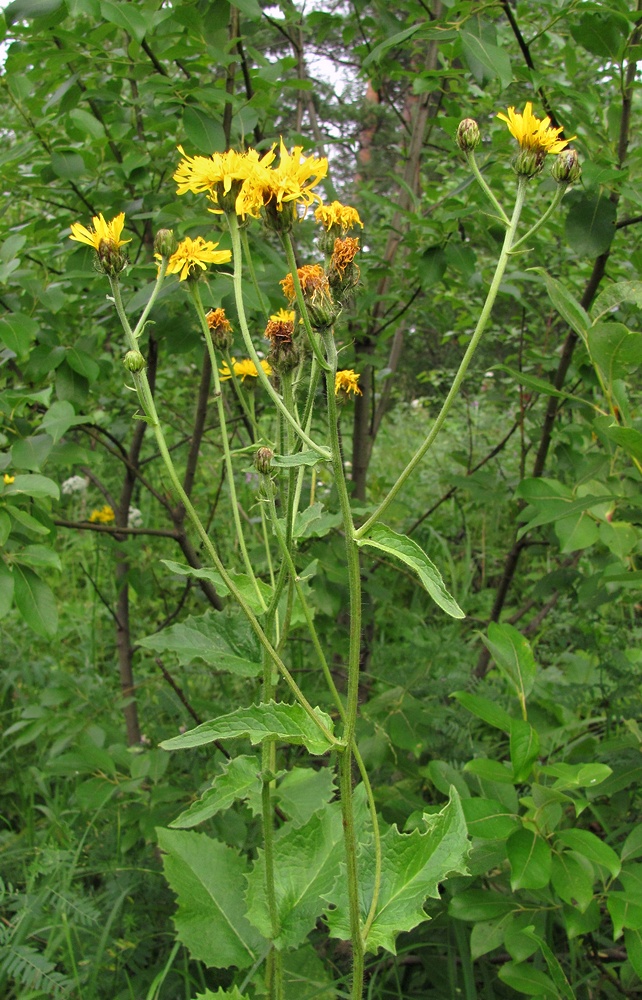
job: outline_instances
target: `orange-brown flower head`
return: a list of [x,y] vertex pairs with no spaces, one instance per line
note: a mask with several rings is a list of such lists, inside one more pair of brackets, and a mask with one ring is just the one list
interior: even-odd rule
[[232,345],[233,339],[233,332],[232,327],[226,316],[224,308],[218,308],[210,311],[206,314],[207,323],[212,337],[212,341],[215,347],[220,351],[228,351]]
[[275,341],[283,342],[291,342],[294,330],[295,316],[294,310],[279,309],[278,313],[271,315],[266,327],[264,337],[274,343]]
[[360,249],[358,238],[348,237],[342,239],[335,239],[334,250],[330,262],[328,278],[332,292],[339,300],[343,300],[352,289],[357,285],[360,275],[360,270],[354,262],[354,258]]
[[[318,329],[326,329],[333,324],[340,311],[340,307],[333,300],[327,275],[321,265],[305,265],[297,270],[303,298],[307,308],[312,326]],[[292,304],[296,298],[296,291],[293,277],[291,273],[280,282],[286,297]]]
[[269,362],[271,366],[279,375],[292,370],[298,365],[302,357],[301,344],[299,340],[292,340],[295,329],[295,310],[280,309],[278,313],[271,316],[265,330],[265,336],[271,343],[271,351],[269,357]]

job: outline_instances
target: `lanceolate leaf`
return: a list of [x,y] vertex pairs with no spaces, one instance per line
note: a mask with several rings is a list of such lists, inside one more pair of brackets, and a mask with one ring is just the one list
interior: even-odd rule
[[48,585],[42,580],[29,568],[15,564],[13,570],[15,602],[22,616],[29,626],[38,634],[46,638],[51,638],[56,632],[58,624],[58,616],[54,596]]
[[180,829],[191,828],[208,819],[219,812],[228,809],[235,801],[245,799],[252,793],[259,799],[261,786],[260,769],[261,765],[257,757],[241,755],[229,761],[223,772],[215,777],[210,788],[205,791],[202,796],[169,825]]
[[[208,744],[216,740],[247,737],[254,746],[267,740],[305,746],[310,753],[322,755],[335,745],[327,740],[320,729],[300,705],[292,705],[272,702],[241,708],[229,714],[205,723],[186,733],[161,743],[161,747],[166,750],[184,749]],[[332,733],[333,724],[329,716],[318,708],[314,708],[314,713],[321,723]]]
[[445,588],[444,582],[438,569],[418,544],[408,537],[397,533],[385,525],[375,524],[371,529],[367,538],[358,540],[359,545],[374,548],[402,561],[418,575],[423,585],[435,602],[448,614],[455,618],[464,618],[465,614]]
[[253,965],[265,949],[266,943],[247,920],[243,894],[245,886],[246,862],[234,849],[202,834],[192,832],[158,829],[159,846],[165,854],[163,861],[165,876],[178,898],[178,910],[174,918],[178,938],[189,950],[193,957],[214,968],[223,968],[233,965],[241,969]]
[[187,665],[198,658],[218,670],[227,671],[245,677],[257,676],[262,670],[259,646],[255,636],[240,609],[230,609],[221,613],[209,612],[197,617],[189,616],[186,620],[140,640],[138,644],[147,649],[162,651],[171,650],[177,654],[180,664]]
[[[417,829],[408,834],[400,833],[394,825],[382,837],[383,870],[380,892],[375,916],[367,940],[367,950],[373,952],[382,947],[396,954],[396,937],[401,932],[410,930],[428,918],[423,907],[427,897],[438,898],[438,886],[450,872],[466,873],[465,859],[469,848],[465,821],[457,793],[453,788],[450,803],[438,814],[424,816],[424,831]],[[350,940],[349,916],[343,876],[327,899],[335,908],[327,913],[331,936]],[[375,860],[373,845],[362,848],[360,863],[362,920],[366,921],[374,883]]]
[[517,629],[508,623],[502,624],[491,622],[488,627],[488,637],[481,636],[498,668],[514,689],[522,706],[525,706],[527,696],[531,692],[536,674],[536,666],[530,645]]
[[[332,803],[315,813],[304,826],[296,828],[289,823],[275,843],[275,892],[280,931],[275,941],[278,948],[292,948],[302,943],[313,928],[325,908],[324,898],[329,894],[338,877],[344,856],[341,808],[338,803]],[[247,902],[249,919],[266,937],[270,936],[270,919],[265,886],[265,855],[259,850],[259,858],[248,878]]]

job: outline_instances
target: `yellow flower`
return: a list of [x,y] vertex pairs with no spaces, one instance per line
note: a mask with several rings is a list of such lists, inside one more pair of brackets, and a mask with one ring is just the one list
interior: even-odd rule
[[576,135],[568,139],[558,139],[559,134],[564,131],[562,127],[556,128],[550,127],[550,118],[539,119],[533,114],[531,102],[527,102],[523,113],[516,112],[514,106],[507,109],[508,114],[498,113],[497,117],[506,123],[510,132],[517,141],[522,149],[531,150],[537,153],[560,153]]
[[351,370],[343,370],[336,373],[335,382],[335,395],[342,391],[347,395],[351,392],[354,394],[362,394],[361,390],[358,386],[358,381],[361,375]]
[[[315,265],[304,265],[297,269],[299,279],[304,297],[312,299],[316,296],[329,295],[329,286],[328,279],[322,266],[315,263]],[[293,278],[291,272],[285,278],[280,281],[285,297],[291,302],[295,302],[296,294]]]
[[[247,359],[237,362],[235,358],[232,358],[233,372],[235,376],[244,382],[247,377],[258,377],[258,372],[254,363],[251,359]],[[228,367],[227,362],[223,362],[223,367],[219,369],[222,381],[232,378],[232,373]],[[266,360],[260,360],[261,367],[267,376],[272,375],[272,368]]]
[[[189,157],[180,145],[178,149],[184,158],[180,163],[173,178],[177,183],[177,194],[181,195],[187,192],[198,193],[206,193],[211,200],[218,204],[231,192],[237,198],[242,185],[256,169],[267,169],[275,158],[274,147],[262,156],[254,149],[239,153],[233,150],[222,153],[214,153],[209,157],[201,156]],[[220,213],[222,209],[211,210]]]
[[265,338],[271,341],[286,342],[291,342],[294,330],[295,316],[295,310],[280,309],[277,314],[271,314],[264,333]]
[[232,327],[226,316],[224,308],[218,308],[210,311],[206,314],[207,325],[210,331],[215,330],[228,334],[232,332]]
[[[216,251],[218,244],[203,240],[200,236],[193,240],[187,237],[179,244],[174,254],[170,257],[167,269],[167,274],[180,273],[180,282],[194,276],[198,273],[197,268],[206,270],[206,264],[222,264],[231,261],[231,250]],[[157,259],[162,259],[160,254],[154,254]]]
[[79,223],[72,224],[70,239],[89,245],[98,251],[102,242],[111,243],[116,250],[132,240],[120,240],[125,220],[125,214],[121,213],[108,223],[101,214],[92,218],[93,229],[88,229]]
[[296,146],[289,153],[281,138],[279,163],[276,168],[259,164],[243,184],[237,200],[237,213],[243,216],[247,214],[259,218],[261,208],[267,207],[280,212],[285,204],[294,203],[301,203],[307,208],[321,198],[312,189],[327,175],[328,163],[326,158],[302,157],[302,146]]
[[15,476],[12,476],[7,473],[4,473],[3,477],[3,481],[4,485],[8,485],[12,484],[15,480]]
[[110,505],[105,505],[100,509],[95,509],[90,513],[89,520],[90,523],[109,523],[115,520],[115,515],[113,510]]
[[344,233],[358,225],[363,229],[363,224],[360,219],[358,211],[350,206],[344,206],[339,201],[335,201],[328,205],[321,205],[314,211],[315,219],[325,227],[326,231],[330,230],[332,226],[339,227]]

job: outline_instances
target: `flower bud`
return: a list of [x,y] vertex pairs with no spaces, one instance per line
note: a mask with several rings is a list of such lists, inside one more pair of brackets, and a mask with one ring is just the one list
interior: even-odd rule
[[513,159],[512,163],[513,169],[518,176],[522,176],[528,178],[532,178],[541,172],[544,166],[546,155],[546,149],[538,149],[524,148],[519,150]]
[[581,168],[578,157],[577,151],[573,149],[568,149],[558,154],[551,169],[551,174],[555,181],[561,184],[567,185],[577,183],[581,176]]
[[137,373],[143,370],[146,366],[145,360],[141,352],[137,350],[129,350],[126,354],[123,360],[123,364],[128,371],[133,373]]
[[456,141],[459,148],[462,152],[471,152],[475,150],[481,141],[481,137],[479,127],[476,121],[471,118],[466,118],[460,122],[456,135]]
[[97,270],[111,277],[115,277],[122,272],[128,263],[128,258],[126,254],[121,251],[117,243],[111,240],[103,240],[100,241],[97,251],[96,264]]
[[172,230],[165,229],[161,229],[156,234],[153,247],[154,253],[168,259],[177,250],[177,243]]
[[255,454],[254,461],[255,466],[258,472],[264,475],[269,474],[274,453],[269,447],[260,447]]

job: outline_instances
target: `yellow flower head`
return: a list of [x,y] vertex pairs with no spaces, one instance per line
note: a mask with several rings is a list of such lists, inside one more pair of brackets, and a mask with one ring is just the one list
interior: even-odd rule
[[108,223],[101,214],[92,218],[93,229],[88,229],[79,223],[72,224],[70,239],[86,244],[98,251],[102,242],[110,243],[116,250],[132,240],[120,240],[125,220],[125,214],[121,213]]
[[[328,279],[322,266],[315,263],[315,265],[305,265],[297,269],[297,272],[305,300],[321,295],[329,295],[329,286]],[[291,302],[295,302],[296,294],[293,278],[291,272],[285,278],[280,281],[285,297]]]
[[[237,362],[235,358],[232,358],[233,374],[244,382],[247,377],[258,378],[258,372],[254,362],[250,359],[246,359]],[[222,381],[232,378],[232,373],[225,361],[223,367],[219,369]],[[260,360],[261,367],[267,376],[272,375],[272,368],[266,360]]]
[[544,154],[561,152],[575,136],[570,139],[558,139],[559,134],[564,131],[562,127],[556,128],[550,127],[550,118],[539,119],[533,114],[531,102],[527,102],[523,113],[516,112],[514,106],[507,109],[508,114],[498,113],[497,117],[506,123],[510,132],[517,141],[522,149]]
[[273,342],[291,342],[294,330],[295,316],[294,310],[279,309],[278,313],[271,315],[266,327],[264,334],[265,338]]
[[4,473],[3,477],[3,481],[4,485],[8,485],[12,484],[15,480],[15,476],[11,476],[10,474],[6,473]]
[[[197,267],[205,271],[207,264],[222,264],[231,261],[231,254],[230,250],[216,251],[218,244],[203,240],[200,236],[193,240],[187,237],[179,244],[174,254],[170,257],[167,269],[167,274],[180,273],[180,282],[198,274]],[[154,255],[157,259],[162,260],[160,253]]]
[[109,523],[115,520],[115,515],[113,510],[110,505],[105,505],[100,509],[95,509],[90,513],[89,520],[90,523]]
[[206,316],[208,327],[211,331],[215,330],[228,334],[232,332],[232,328],[230,323],[227,319],[224,308],[217,308],[208,312]]
[[361,395],[362,392],[358,385],[360,374],[354,372],[354,370],[343,370],[337,372],[335,378],[335,396],[341,392],[347,396],[350,392]]
[[[236,200],[245,181],[257,170],[267,169],[276,156],[273,147],[261,157],[257,151],[253,149],[241,153],[231,150],[224,153],[214,153],[209,157],[201,156],[189,157],[179,145],[178,149],[184,158],[179,165],[173,179],[177,182],[177,194],[191,193],[206,193],[211,200],[218,204],[231,192]],[[224,209],[219,208],[211,211],[219,213]]]
[[363,228],[363,224],[356,209],[349,206],[344,206],[339,201],[335,201],[328,205],[321,205],[314,211],[315,218],[328,232],[333,226],[340,228],[344,234],[349,230],[355,228],[357,225]]
[[280,159],[277,167],[266,166],[262,163],[258,164],[243,185],[237,201],[237,214],[259,217],[261,208],[269,207],[279,212],[283,210],[284,205],[301,203],[307,208],[321,198],[312,189],[327,175],[328,163],[326,158],[302,157],[302,146],[294,147],[289,153],[281,138],[280,145]]

